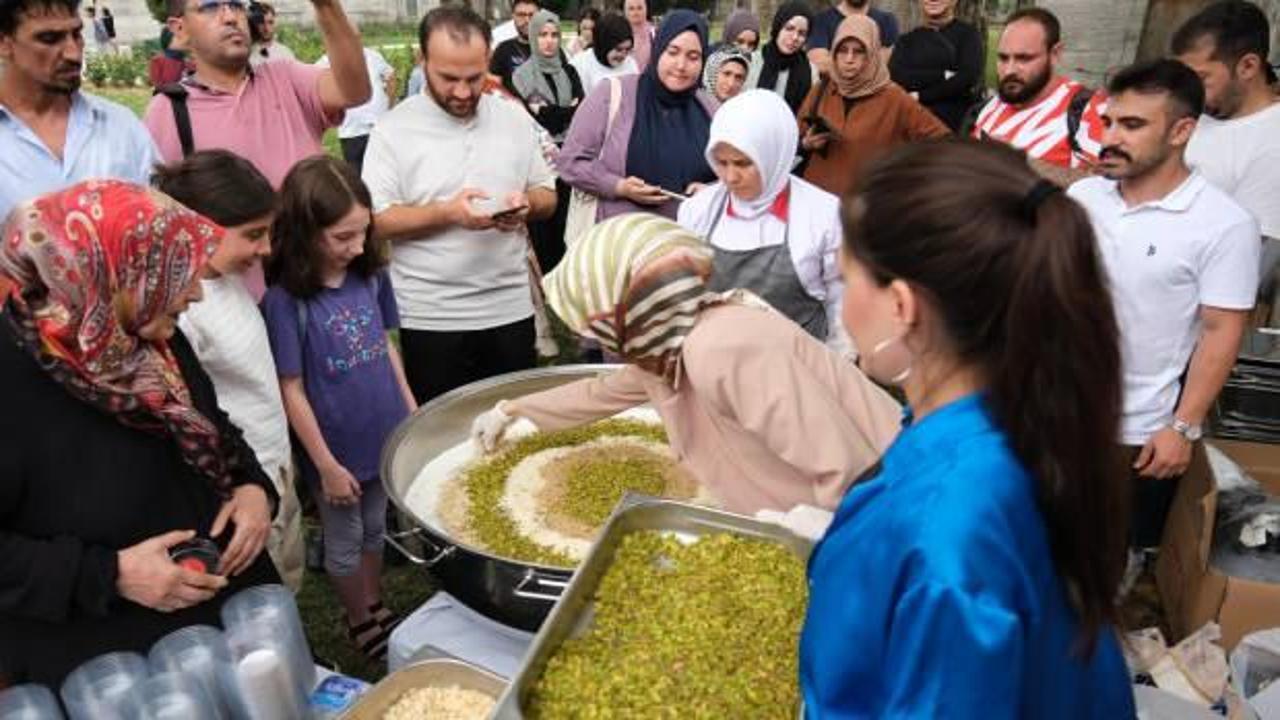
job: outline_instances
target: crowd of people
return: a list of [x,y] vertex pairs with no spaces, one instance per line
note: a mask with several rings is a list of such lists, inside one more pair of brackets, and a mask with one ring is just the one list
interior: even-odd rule
[[[922,25],[910,30],[869,1],[783,2],[771,19],[735,9],[715,43],[705,15],[681,8],[654,19],[644,0],[582,12],[567,44],[561,17],[533,0],[514,0],[510,23],[494,28],[464,5],[433,8],[418,26],[419,61],[402,100],[391,65],[362,39],[338,0],[311,0],[326,56],[310,66],[276,40],[273,8],[240,0],[169,0],[162,55],[150,67],[157,90],[143,117],[80,89],[87,21],[76,0],[12,0],[0,11],[0,373],[0,394],[24,412],[0,415],[0,433],[12,439],[0,471],[0,681],[56,683],[81,661],[110,650],[145,648],[172,628],[213,621],[229,590],[262,582],[302,583],[301,496],[313,498],[323,529],[325,570],[344,609],[351,642],[370,658],[383,656],[394,622],[379,589],[387,502],[377,460],[390,431],[421,404],[474,381],[535,366],[540,329],[550,313],[580,337],[583,357],[623,363],[609,375],[500,403],[474,421],[476,442],[492,450],[517,418],[547,430],[575,426],[651,402],[684,464],[731,510],[768,517],[816,540],[799,675],[811,715],[934,715],[942,708],[1100,718],[1133,715],[1115,603],[1161,541],[1165,516],[1245,335],[1273,300],[1280,249],[1280,111],[1266,15],[1248,0],[1218,0],[1187,21],[1172,39],[1169,56],[1119,69],[1098,89],[1060,74],[1064,31],[1051,11],[1029,7],[1007,17],[997,43],[995,92],[982,92],[983,40],[949,0],[920,0]],[[173,565],[167,551],[195,537],[214,539],[224,554],[217,575]],[[336,127],[343,158],[324,156],[320,138]]]

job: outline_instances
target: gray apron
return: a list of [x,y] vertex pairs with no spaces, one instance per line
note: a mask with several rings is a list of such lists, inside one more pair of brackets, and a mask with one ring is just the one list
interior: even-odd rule
[[[824,304],[810,295],[799,278],[790,253],[788,221],[782,244],[752,250],[736,251],[714,247],[713,269],[708,288],[717,293],[739,288],[751,291],[766,301],[774,308],[795,322],[818,340],[825,342],[828,335],[828,323]],[[730,192],[725,188],[721,199],[716,203],[713,218],[705,237],[709,243],[727,207]]]

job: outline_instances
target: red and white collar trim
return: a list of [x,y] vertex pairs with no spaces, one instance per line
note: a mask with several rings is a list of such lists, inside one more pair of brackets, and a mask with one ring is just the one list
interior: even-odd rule
[[[787,187],[775,197],[767,212],[783,222],[789,222],[790,192],[790,182]],[[734,211],[732,194],[730,196],[729,201],[726,211],[727,216],[741,219],[741,215]]]

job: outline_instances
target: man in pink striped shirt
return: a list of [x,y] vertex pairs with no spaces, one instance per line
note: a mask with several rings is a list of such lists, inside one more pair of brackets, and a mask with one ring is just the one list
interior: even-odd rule
[[[321,140],[325,130],[341,122],[345,109],[363,104],[372,94],[360,39],[338,0],[311,0],[331,65],[326,70],[286,59],[251,68],[249,58],[251,43],[244,0],[169,0],[169,25],[177,43],[190,49],[196,70],[182,81],[192,134],[193,150],[227,149],[251,161],[277,189],[295,162],[323,151]],[[176,162],[184,156],[171,94],[162,92],[153,98],[143,118],[165,162]],[[263,294],[261,267],[255,266],[244,278],[255,298]]]

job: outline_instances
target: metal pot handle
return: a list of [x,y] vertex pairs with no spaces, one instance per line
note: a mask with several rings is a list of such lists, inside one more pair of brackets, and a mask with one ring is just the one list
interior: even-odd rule
[[[523,576],[513,591],[513,595],[523,599],[544,601],[553,603],[559,600],[570,580],[544,575],[532,568],[527,568]],[[545,592],[533,591],[526,589],[531,585],[536,585],[543,588],[548,588],[552,591]]]
[[[384,533],[384,540],[414,565],[422,566],[429,569],[455,552],[457,546],[451,545],[440,546],[420,528],[411,529],[390,533]],[[399,541],[416,536],[420,542],[434,553],[430,558],[424,558],[417,555]]]

